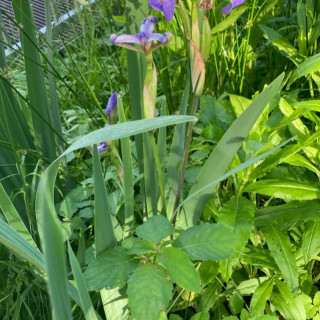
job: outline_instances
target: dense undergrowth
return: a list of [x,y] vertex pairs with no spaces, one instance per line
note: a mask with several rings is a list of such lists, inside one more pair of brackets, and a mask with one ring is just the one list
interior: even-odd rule
[[[90,5],[87,0],[75,1],[77,16],[61,28],[49,28],[45,35],[38,33],[33,24],[29,1],[12,0],[16,22],[23,45],[6,58],[3,48],[10,47],[4,26],[0,21],[0,319],[134,319],[138,320],[281,319],[320,319],[319,271],[320,235],[319,136],[319,116],[320,56],[319,49],[320,3],[316,0],[260,0],[232,1],[232,12],[226,12],[227,1],[194,0],[164,1],[166,9],[154,10],[156,1],[136,0],[102,0]],[[46,0],[47,18],[51,20],[49,13],[54,1]],[[74,31],[68,38],[67,28]]]

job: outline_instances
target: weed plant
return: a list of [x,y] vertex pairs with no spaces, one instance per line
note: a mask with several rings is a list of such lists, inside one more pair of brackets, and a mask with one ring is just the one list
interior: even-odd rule
[[97,1],[91,5],[88,0],[74,1],[77,15],[57,28],[51,24],[55,0],[45,0],[47,28],[46,34],[40,34],[34,25],[29,1],[12,0],[15,24],[19,30],[22,46],[6,57],[4,47],[11,47],[0,16],[0,319],[54,319],[219,320],[320,319],[319,270],[320,234],[319,138],[320,84],[319,22],[320,4],[317,0],[226,0],[157,0]]

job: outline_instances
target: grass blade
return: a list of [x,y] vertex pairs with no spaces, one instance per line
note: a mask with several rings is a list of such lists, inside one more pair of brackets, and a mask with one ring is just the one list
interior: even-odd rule
[[[124,192],[125,214],[125,227],[129,229],[133,230],[134,224],[134,191],[133,178],[132,171],[133,173],[131,152],[130,141],[128,137],[121,139],[121,149],[123,168],[123,174],[124,180],[123,184]],[[118,101],[118,110],[120,123],[126,122],[125,116],[122,103],[120,99]]]
[[52,122],[52,115],[49,107],[46,90],[43,71],[41,66],[41,62],[39,52],[39,47],[36,40],[35,26],[33,21],[32,12],[29,1],[27,0],[23,1],[13,0],[12,3],[17,23],[22,26],[20,35],[25,61],[25,68],[27,80],[28,94],[30,102],[33,108],[31,110],[36,145],[43,156],[49,159],[53,159],[55,157],[56,151],[55,141],[53,131],[44,121],[43,119],[47,119],[50,125]]
[[74,275],[75,282],[76,282],[82,309],[87,320],[97,320],[101,319],[96,313],[93,307],[88,291],[85,280],[81,271],[80,265],[79,264],[75,256],[69,243],[68,244],[68,250],[70,263],[73,275]]
[[20,216],[13,205],[9,197],[5,191],[1,183],[0,184],[0,207],[8,222],[11,227],[22,236],[33,246],[37,249],[37,246],[34,241],[32,237],[22,220]]
[[116,240],[114,232],[113,223],[112,225],[111,215],[107,192],[100,162],[100,159],[98,153],[97,147],[98,146],[94,145],[93,152],[93,175],[95,196],[94,207],[95,214],[94,215],[95,244],[96,246],[96,256],[100,253],[105,250],[111,249],[116,246]]

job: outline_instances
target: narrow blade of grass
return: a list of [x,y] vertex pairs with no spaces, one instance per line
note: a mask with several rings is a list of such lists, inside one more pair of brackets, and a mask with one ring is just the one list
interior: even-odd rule
[[113,226],[111,218],[111,214],[110,209],[106,187],[98,153],[97,147],[98,146],[94,145],[93,150],[93,175],[95,196],[94,207],[94,225],[95,235],[96,255],[105,250],[112,249],[116,244],[116,240]]
[[10,226],[14,229],[22,236],[33,246],[37,248],[37,247],[31,235],[22,220],[20,216],[16,210],[1,183],[0,184],[0,207],[8,222]]
[[[121,151],[123,167],[123,173],[124,181],[123,186],[124,192],[125,214],[125,227],[132,232],[134,225],[134,196],[133,173],[131,152],[130,141],[128,137],[121,139]],[[121,124],[122,123],[126,122],[125,116],[122,103],[119,98],[118,103],[119,119]]]
[[82,309],[87,320],[97,320],[101,319],[96,313],[93,307],[92,302],[89,295],[85,280],[81,271],[81,268],[69,243],[68,244],[68,250],[70,263],[73,275],[74,275],[75,282],[76,282]]
[[53,131],[43,119],[47,119],[50,125],[52,122],[52,115],[49,108],[43,71],[42,69],[39,51],[40,51],[38,44],[37,46],[35,27],[33,21],[32,12],[29,1],[25,1],[13,0],[12,3],[17,23],[21,26],[21,40],[25,62],[25,68],[27,80],[28,94],[30,103],[33,107],[31,111],[36,145],[43,156],[49,159],[54,159],[56,152],[56,146]]

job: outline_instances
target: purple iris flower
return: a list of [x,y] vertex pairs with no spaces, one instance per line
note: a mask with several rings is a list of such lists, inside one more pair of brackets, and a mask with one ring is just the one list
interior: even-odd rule
[[[154,24],[160,21],[155,17],[151,16],[146,18],[142,21],[139,34],[133,35],[121,35],[119,36],[115,34],[110,34],[110,40],[112,44],[127,48],[135,51],[142,52],[146,54],[162,45],[166,44],[172,37],[172,33],[168,32],[163,34],[157,33],[153,33]],[[137,44],[141,47],[137,47],[130,44]],[[154,41],[158,41],[158,43],[154,44]]]
[[[118,93],[116,92],[114,92],[110,97],[108,101],[107,106],[104,112],[104,113],[108,118],[108,123],[104,125],[106,126],[105,127],[111,126],[109,125],[116,123],[117,119],[117,105]],[[107,142],[103,142],[98,145],[98,153],[100,154],[105,151],[108,147],[108,146]]]
[[98,145],[98,153],[100,154],[107,149],[108,146],[106,142],[104,142]]
[[164,14],[166,20],[169,21],[173,18],[174,14],[175,6],[175,0],[149,0],[149,2],[150,6],[159,11],[162,11]]
[[110,97],[108,101],[107,107],[106,108],[104,112],[105,115],[108,116],[110,115],[113,110],[117,108],[117,103],[118,93],[116,92],[114,92]]
[[229,14],[233,9],[234,8],[240,5],[246,1],[247,0],[231,0],[231,3],[224,7],[221,11],[223,14]]

